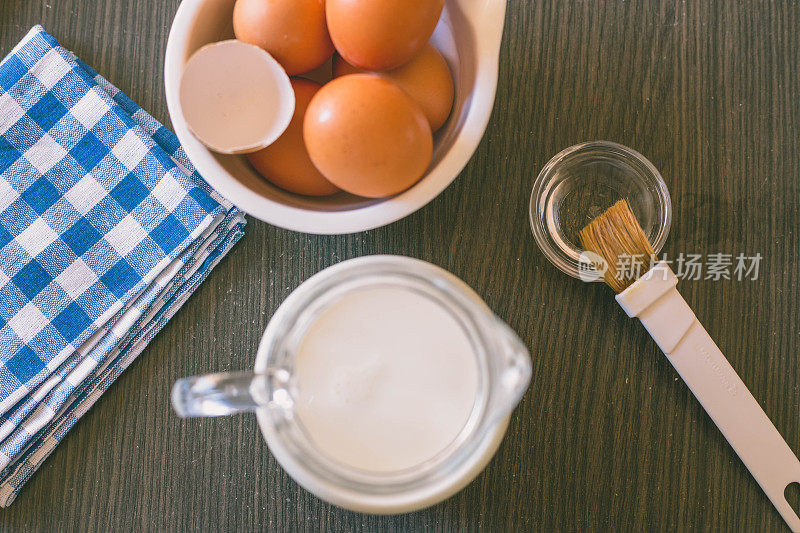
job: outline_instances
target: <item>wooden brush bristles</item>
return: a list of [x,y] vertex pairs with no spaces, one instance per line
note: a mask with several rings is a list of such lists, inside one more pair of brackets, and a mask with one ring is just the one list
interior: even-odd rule
[[656,260],[654,251],[644,232],[632,211],[627,201],[623,199],[617,202],[580,231],[579,236],[584,249],[596,253],[604,259],[606,264],[595,264],[596,268],[604,275],[605,282],[617,293],[624,290],[650,269]]

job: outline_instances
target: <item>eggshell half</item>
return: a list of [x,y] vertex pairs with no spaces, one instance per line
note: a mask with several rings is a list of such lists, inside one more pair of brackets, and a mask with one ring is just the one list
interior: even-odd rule
[[271,144],[286,130],[293,116],[295,99],[289,77],[277,61],[268,53],[259,47],[236,40],[228,40],[203,46],[188,61],[184,69],[179,89],[179,99],[183,115],[189,128],[198,139],[210,149],[223,154],[238,154],[254,152]]

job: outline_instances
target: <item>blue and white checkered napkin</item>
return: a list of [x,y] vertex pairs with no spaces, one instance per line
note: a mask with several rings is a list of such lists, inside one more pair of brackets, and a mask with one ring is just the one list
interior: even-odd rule
[[0,64],[0,505],[6,506],[66,433],[130,363],[242,235],[244,216],[216,193],[196,174],[173,134],[66,49],[37,25]]

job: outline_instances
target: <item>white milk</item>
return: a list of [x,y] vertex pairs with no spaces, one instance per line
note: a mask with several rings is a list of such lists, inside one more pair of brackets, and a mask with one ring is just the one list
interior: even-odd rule
[[469,341],[460,326],[446,310],[425,296],[401,288],[368,288],[347,296],[327,309],[309,329],[298,351],[296,372],[299,394],[297,409],[300,420],[320,449],[335,460],[350,466],[374,472],[394,471],[415,466],[434,456],[452,442],[463,427],[472,409],[477,391],[478,369]]

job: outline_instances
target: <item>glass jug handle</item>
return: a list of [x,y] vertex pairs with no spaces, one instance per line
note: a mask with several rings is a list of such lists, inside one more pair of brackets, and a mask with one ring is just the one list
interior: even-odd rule
[[[278,389],[284,392],[289,380],[289,372],[283,369],[267,369],[264,373],[244,372],[218,373],[183,378],[178,380],[173,387],[171,396],[173,408],[180,417],[212,417],[254,411],[262,407],[267,407],[274,403]],[[289,401],[288,392],[284,400]]]

